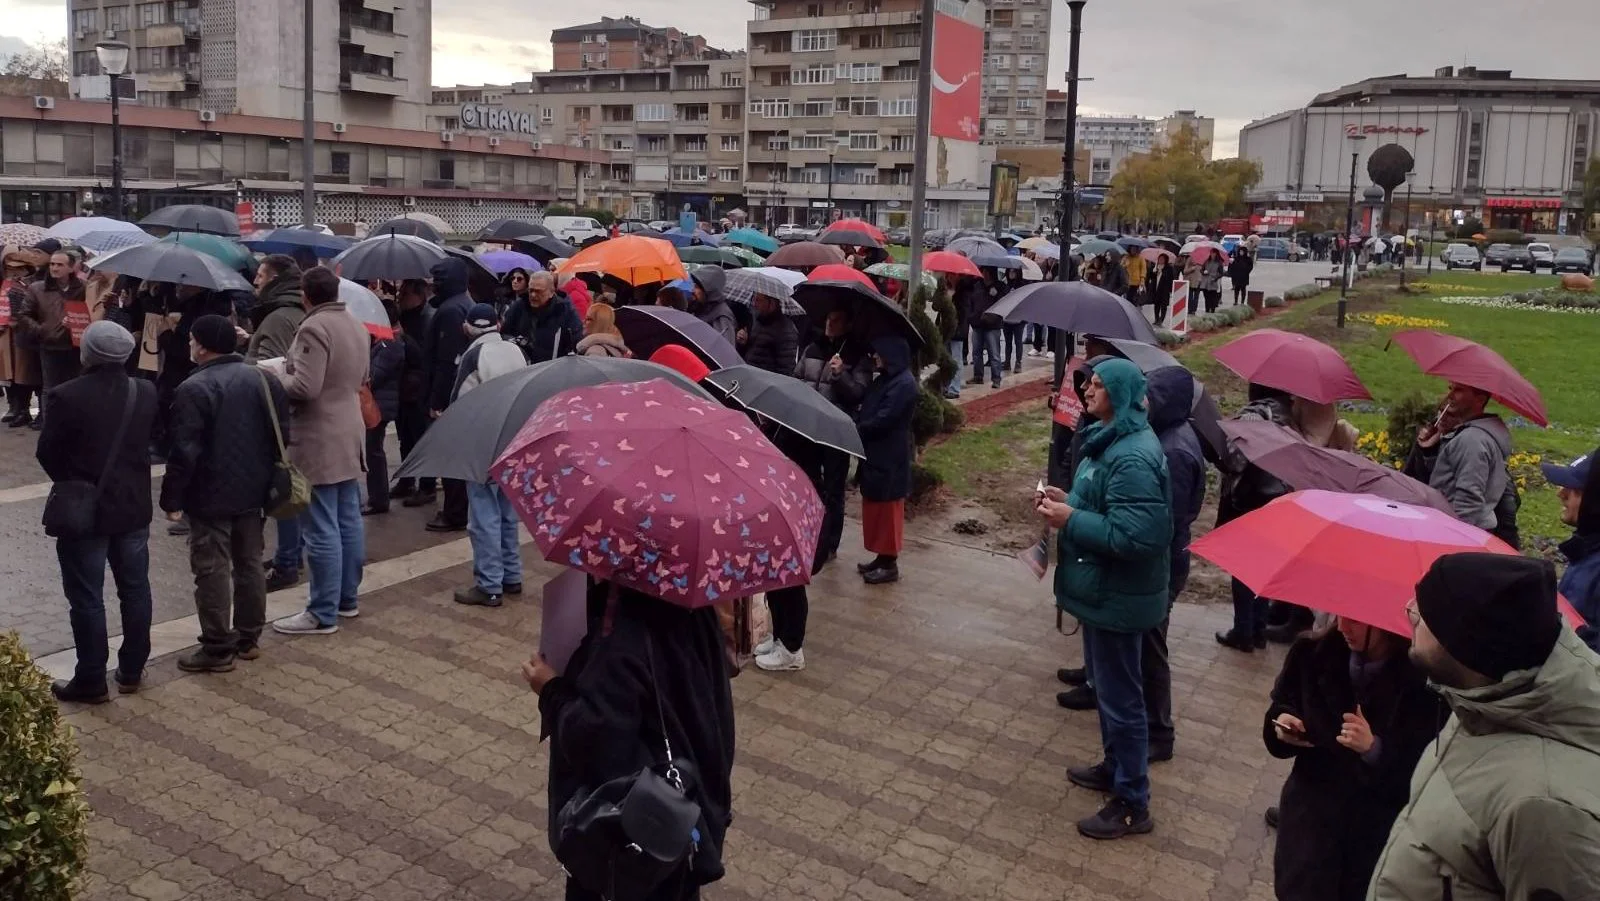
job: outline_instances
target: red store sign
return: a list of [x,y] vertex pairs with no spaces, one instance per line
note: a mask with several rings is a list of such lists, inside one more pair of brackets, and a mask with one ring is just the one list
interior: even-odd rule
[[1557,198],[1490,197],[1485,199],[1485,206],[1489,208],[1520,209],[1562,209],[1562,200]]
[[1421,135],[1427,133],[1430,129],[1420,126],[1375,125],[1346,124],[1345,133],[1347,137],[1383,134],[1396,134]]

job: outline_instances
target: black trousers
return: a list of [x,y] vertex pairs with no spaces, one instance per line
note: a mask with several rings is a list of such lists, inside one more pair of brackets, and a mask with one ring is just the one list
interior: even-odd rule
[[374,427],[366,431],[366,444],[368,505],[375,509],[386,510],[390,505],[389,471],[384,443],[389,421],[384,420]]
[[767,602],[772,624],[773,637],[791,652],[798,652],[803,646],[809,607],[806,587],[802,585],[788,588],[774,590],[767,593]]
[[468,501],[465,481],[450,479],[442,479],[444,500],[441,509],[441,515],[445,521],[454,525],[465,525],[468,521]]
[[846,495],[851,460],[850,456],[840,451],[830,449],[823,452],[821,476],[817,487],[825,508],[816,556],[817,561],[835,556],[841,543],[845,517]]
[[1148,728],[1148,743],[1152,748],[1173,745],[1175,734],[1172,718],[1172,682],[1169,651],[1167,639],[1170,620],[1171,601],[1169,600],[1168,614],[1159,625],[1143,633],[1140,659],[1144,701]]
[[[401,405],[398,417],[395,421],[402,460],[407,457],[426,431],[430,422],[427,412],[422,406],[414,403]],[[423,493],[436,491],[436,480],[432,478],[421,478],[416,480],[416,490]],[[411,479],[404,479],[401,483],[410,483]]]

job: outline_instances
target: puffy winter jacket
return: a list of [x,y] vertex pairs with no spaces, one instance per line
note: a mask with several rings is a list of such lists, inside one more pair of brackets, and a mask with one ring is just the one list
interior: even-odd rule
[[374,341],[371,348],[369,382],[370,388],[384,421],[395,421],[399,415],[401,380],[406,361],[406,349],[400,340],[391,338]]
[[1170,481],[1173,534],[1170,547],[1170,576],[1169,593],[1175,597],[1185,587],[1189,573],[1191,529],[1202,509],[1206,485],[1204,452],[1189,419],[1195,394],[1195,380],[1189,371],[1180,367],[1167,367],[1147,374],[1147,389],[1150,428],[1156,433],[1165,457]]
[[795,366],[798,352],[798,331],[793,321],[779,312],[768,316],[756,318],[748,333],[748,339],[743,356],[748,365],[771,372],[784,375],[791,374]]
[[[859,408],[863,396],[873,377],[873,362],[870,354],[852,346],[848,338],[832,339],[823,336],[809,345],[795,367],[794,376],[806,382],[838,408],[852,414]],[[837,375],[832,372],[828,364],[836,354],[846,363]]]
[[254,328],[244,356],[245,361],[253,363],[266,359],[284,357],[293,341],[295,333],[307,315],[303,305],[299,274],[277,276],[261,290],[257,303],[249,314]]

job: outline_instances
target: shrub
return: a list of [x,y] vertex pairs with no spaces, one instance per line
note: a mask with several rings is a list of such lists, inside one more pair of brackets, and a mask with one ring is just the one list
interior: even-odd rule
[[1166,329],[1156,328],[1155,332],[1159,345],[1163,347],[1170,347],[1181,346],[1185,341],[1185,335]]
[[1480,219],[1474,218],[1468,218],[1452,232],[1451,236],[1458,239],[1469,239],[1475,234],[1482,233],[1484,228],[1483,223]]
[[962,407],[947,401],[943,401],[943,419],[942,432],[948,434],[953,433],[961,428],[965,421],[965,415]]
[[1519,230],[1511,229],[1494,229],[1484,233],[1486,237],[1486,242],[1491,244],[1496,243],[1504,243],[1516,245],[1528,244],[1530,239]]
[[1438,402],[1436,398],[1430,398],[1417,391],[1390,405],[1386,430],[1388,450],[1393,456],[1391,462],[1402,462],[1409,452],[1419,429],[1436,421],[1438,413]]
[[908,506],[913,507],[924,500],[943,484],[942,478],[933,470],[919,463],[913,463],[911,472],[912,478],[911,493],[908,499]]
[[1320,294],[1322,290],[1315,283],[1296,286],[1285,291],[1283,297],[1288,300],[1302,300],[1311,298]]
[[68,901],[85,857],[85,828],[88,809],[82,795],[75,763],[76,747],[68,727],[60,721],[60,710],[50,691],[49,679],[33,665],[16,632],[0,633],[0,897],[48,901]]
[[1264,302],[1266,307],[1271,308],[1279,308],[1285,306],[1286,301],[1284,297],[1280,295],[1268,295]]
[[574,215],[574,211],[572,207],[564,204],[557,203],[548,205],[544,209],[544,215],[553,216]]
[[941,395],[923,386],[920,390],[912,422],[912,431],[915,444],[919,449],[943,430],[946,419],[945,407],[950,405]]

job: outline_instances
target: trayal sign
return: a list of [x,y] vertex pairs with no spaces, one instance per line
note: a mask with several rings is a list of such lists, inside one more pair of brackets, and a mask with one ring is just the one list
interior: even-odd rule
[[537,121],[533,113],[517,111],[498,106],[470,103],[463,103],[460,109],[458,119],[462,129],[508,132],[532,135],[538,134]]

